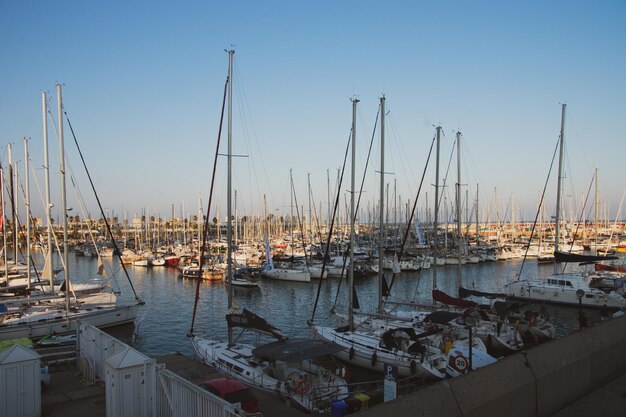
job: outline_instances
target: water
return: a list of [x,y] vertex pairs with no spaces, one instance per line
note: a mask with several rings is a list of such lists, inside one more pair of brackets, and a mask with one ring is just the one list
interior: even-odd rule
[[[136,336],[133,337],[132,327],[111,331],[114,335],[138,350],[151,357],[177,352],[191,356],[193,352],[187,335],[190,331],[197,281],[178,277],[178,269],[163,267],[144,268],[128,266],[127,270],[137,295],[146,302],[137,317]],[[310,335],[307,322],[311,317],[319,282],[303,283],[277,281],[261,279],[259,289],[249,289],[233,288],[235,305],[248,309],[264,318],[291,337]],[[194,328],[195,334],[202,334],[222,340],[226,339],[227,286],[223,282],[201,281],[199,291],[200,296]],[[520,273],[521,260],[464,265],[462,283],[464,287],[482,291],[499,292],[507,281]],[[337,299],[336,310],[345,313],[347,302],[347,285],[343,282],[337,298],[339,279],[322,280],[315,322],[324,325],[337,325],[329,312]],[[398,274],[392,289],[392,295],[405,300],[412,299],[427,301],[431,293],[433,268],[420,273]],[[374,311],[377,305],[378,282],[376,276],[354,279],[362,311]],[[578,327],[578,309],[574,307],[561,307],[549,306],[550,316],[560,335],[566,334]],[[83,281],[96,275],[97,261],[93,258],[76,257],[71,253],[69,259],[72,276],[75,281]],[[438,288],[451,295],[456,295],[456,266],[437,267]],[[119,299],[132,300],[133,294],[117,260],[108,260],[113,271],[113,286],[123,291]],[[553,272],[553,265],[538,265],[535,260],[527,260],[523,269],[521,277],[548,276]],[[600,321],[599,311],[586,310],[590,323]],[[539,311],[543,306],[531,306],[534,310]]]

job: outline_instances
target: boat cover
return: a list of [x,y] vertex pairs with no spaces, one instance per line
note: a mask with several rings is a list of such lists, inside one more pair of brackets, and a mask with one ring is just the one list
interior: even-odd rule
[[294,339],[278,341],[263,345],[253,349],[252,354],[258,357],[271,360],[277,360],[289,363],[294,363],[322,356],[333,354],[345,349],[345,348],[335,343],[320,339],[314,338],[294,338]]
[[619,258],[616,256],[601,256],[578,254],[571,253],[569,252],[555,251],[554,255],[556,262],[584,262],[582,263],[591,262],[595,262],[607,260],[614,260]]
[[478,304],[475,302],[466,300],[459,298],[453,297],[439,290],[432,290],[432,297],[434,301],[440,302],[448,305],[452,305],[460,307],[465,307],[467,308],[472,307],[476,307]]
[[479,291],[475,290],[467,289],[461,286],[460,288],[459,286],[459,295],[461,298],[465,298],[470,296],[485,297],[490,299],[497,298],[502,298],[506,297],[506,294],[491,293]]
[[454,320],[462,315],[458,312],[442,311],[436,311],[431,313],[424,317],[423,322],[428,323],[442,324],[447,324],[453,320]]

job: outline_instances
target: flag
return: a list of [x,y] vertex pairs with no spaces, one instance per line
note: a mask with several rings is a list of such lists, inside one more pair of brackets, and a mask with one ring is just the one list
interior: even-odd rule
[[424,234],[419,222],[416,222],[415,225],[415,229],[418,240],[418,242],[420,245],[424,245],[426,244]]
[[98,263],[97,270],[97,274],[103,276],[108,277],[106,270],[103,264],[102,260],[100,256],[98,256]]
[[394,256],[392,264],[392,270],[394,274],[400,273],[401,272],[401,268],[398,259],[397,254],[394,254]]

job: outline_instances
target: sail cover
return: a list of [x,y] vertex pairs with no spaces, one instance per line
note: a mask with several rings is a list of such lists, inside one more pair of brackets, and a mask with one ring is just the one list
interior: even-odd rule
[[456,306],[461,307],[474,307],[478,305],[477,303],[459,298],[453,297],[439,290],[432,290],[432,297],[434,301],[440,302],[444,304]]
[[336,353],[345,348],[335,343],[320,339],[312,338],[297,338],[293,339],[274,342],[253,349],[252,354],[258,357],[271,360],[278,360],[290,363],[294,363]]
[[267,322],[266,320],[244,308],[242,313],[227,314],[226,317],[228,327],[240,327],[259,331],[270,334],[280,340],[286,340],[287,338],[280,330]]
[[459,286],[459,296],[462,298],[466,298],[470,296],[485,297],[491,299],[498,298],[502,298],[506,297],[506,294],[492,293],[485,292],[474,290],[468,289],[461,286],[460,288]]

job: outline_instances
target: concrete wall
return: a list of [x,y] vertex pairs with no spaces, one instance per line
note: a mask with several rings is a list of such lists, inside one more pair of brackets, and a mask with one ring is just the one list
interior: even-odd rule
[[439,382],[397,400],[355,413],[359,417],[393,416],[398,417],[483,417],[496,416],[519,417],[547,417],[581,397],[602,386],[626,372],[626,315],[585,329],[581,332],[543,344],[528,351],[509,356],[488,367],[483,368],[459,378]]

